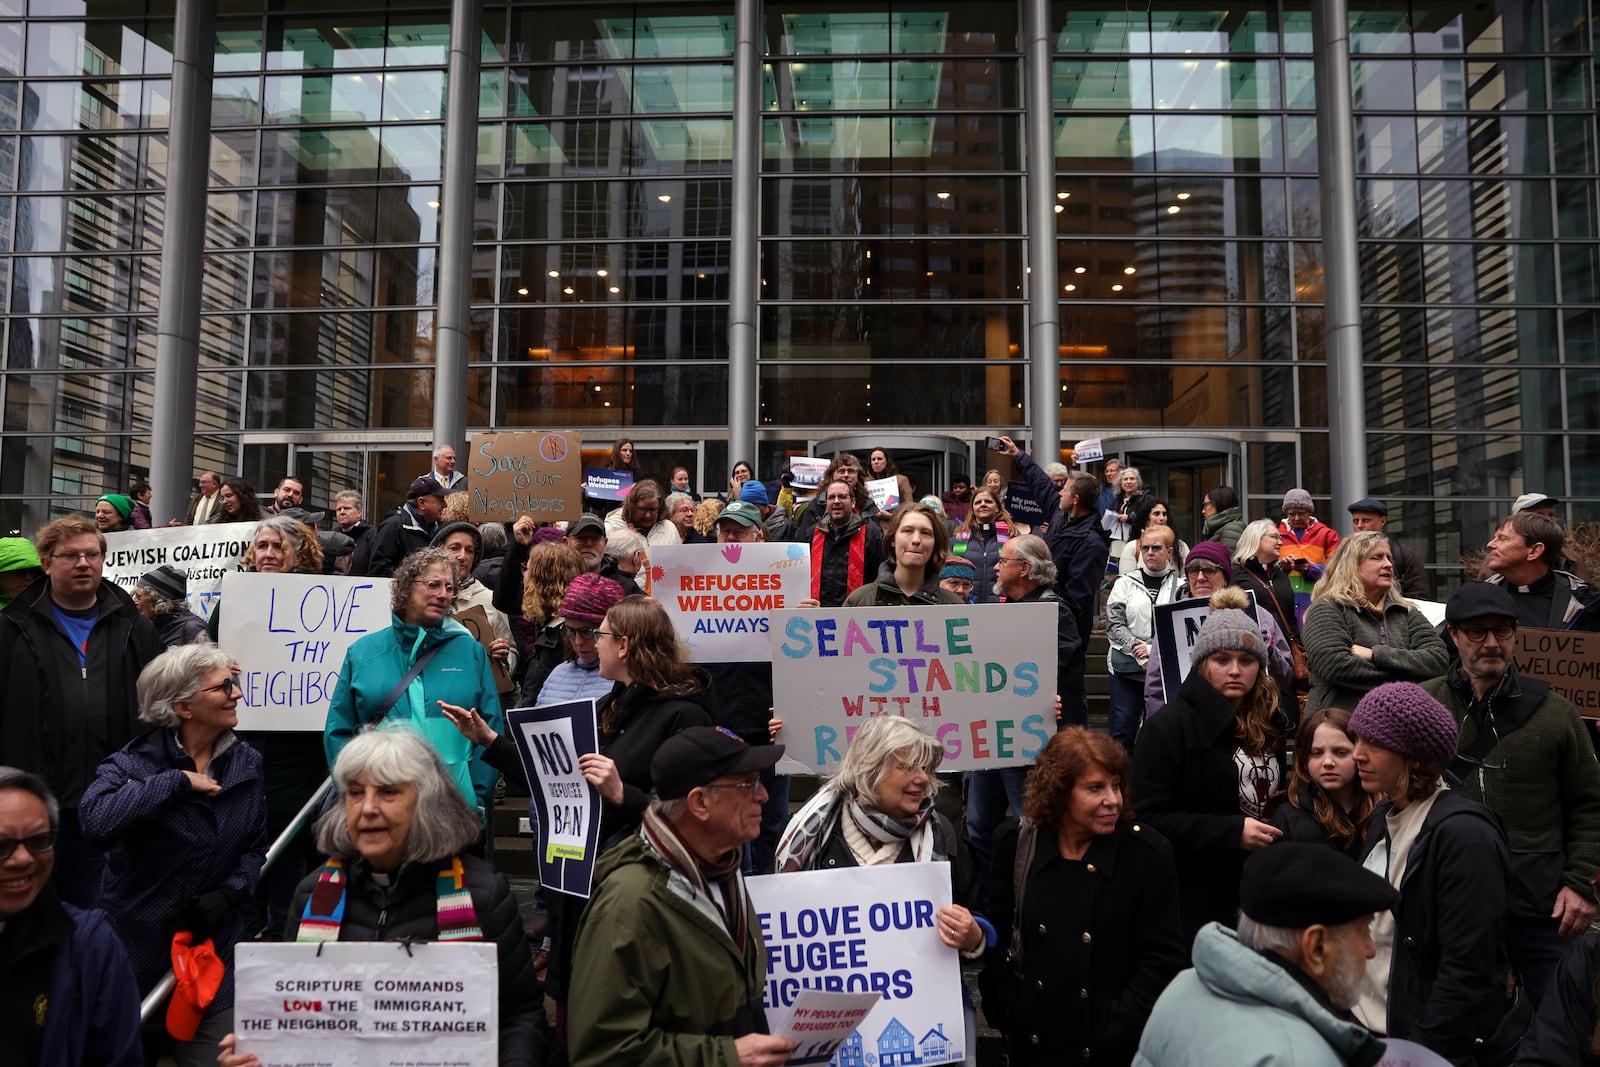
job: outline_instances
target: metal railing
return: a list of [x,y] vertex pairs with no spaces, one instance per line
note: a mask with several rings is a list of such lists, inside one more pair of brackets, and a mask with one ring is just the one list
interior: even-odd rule
[[[268,849],[259,874],[265,874],[290,846],[294,839],[304,827],[321,809],[325,799],[334,784],[331,776],[321,784]],[[150,1023],[163,1008],[175,987],[175,976],[170,970],[141,1002],[141,1022]]]

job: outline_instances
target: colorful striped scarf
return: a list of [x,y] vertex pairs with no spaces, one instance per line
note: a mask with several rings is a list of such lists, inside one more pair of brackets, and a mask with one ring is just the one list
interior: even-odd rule
[[688,880],[698,894],[713,901],[717,900],[709,891],[709,883],[716,882],[722,890],[720,905],[727,931],[741,953],[746,952],[749,941],[748,918],[748,899],[742,876],[743,849],[732,849],[719,862],[709,863],[700,859],[681,838],[674,827],[652,807],[646,809],[642,829],[647,841],[667,864]]
[[[342,860],[330,858],[324,866],[305,907],[296,936],[296,942],[338,942],[345,913],[345,896],[348,885]],[[440,868],[435,878],[435,886],[438,941],[447,942],[483,939],[465,880],[465,872],[459,855],[454,855]]]

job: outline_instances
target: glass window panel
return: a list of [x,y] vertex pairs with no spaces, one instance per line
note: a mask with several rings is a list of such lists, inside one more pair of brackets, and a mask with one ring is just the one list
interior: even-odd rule
[[[899,60],[891,62],[852,60],[829,61],[812,59],[768,64],[764,69],[764,108],[770,111],[901,110],[976,110],[1017,106],[1016,65],[1012,62],[989,60]],[[720,68],[728,71],[727,109],[731,109],[731,68]]]
[[1523,111],[1545,107],[1544,63],[1540,60],[1502,60],[1490,62],[1471,62],[1467,64],[1468,78],[1467,106],[1476,111],[1501,110]]
[[[1468,157],[1450,169],[1478,174],[1489,173],[1514,173],[1537,174],[1548,173],[1550,165],[1545,118],[1541,116],[1524,117],[1495,115],[1474,118],[1469,136]],[[1555,123],[1559,153],[1573,152],[1579,157],[1592,157],[1593,141],[1592,124],[1584,120],[1572,128],[1563,128],[1564,119],[1557,117]],[[1593,171],[1592,165],[1580,166],[1584,171]]]
[[642,59],[712,57],[731,57],[733,53],[733,15],[725,10],[712,9],[704,12],[642,17],[633,19],[614,19],[606,30],[620,39],[631,31],[635,57]]
[[788,241],[766,240],[761,247],[761,268],[765,300],[861,301],[874,299],[931,300],[1000,300],[1021,298],[1021,241]]
[[376,234],[374,240],[381,243],[395,241],[431,243],[438,241],[438,217],[440,206],[440,191],[438,186],[421,185],[417,186],[381,186],[377,192]]
[[1187,113],[1180,115],[1156,115],[1155,130],[1157,169],[1172,170],[1281,171],[1284,166],[1283,139],[1279,118],[1271,116],[1246,118]]
[[1291,60],[1284,63],[1286,90],[1286,108],[1293,110],[1314,110],[1316,105],[1314,65],[1311,61]]
[[1396,60],[1374,59],[1354,59],[1351,64],[1351,72],[1353,107],[1359,111],[1411,110],[1417,105],[1417,97],[1413,83],[1412,62],[1406,59]]
[[[1417,166],[1422,173],[1459,173],[1472,169],[1468,156],[1471,122],[1465,115],[1418,115],[1417,120]],[[1402,170],[1406,168],[1397,164],[1393,169]]]
[[380,120],[384,75],[376,73],[270,76],[265,79],[264,111],[266,122],[281,124],[375,122]]
[[212,185],[234,185],[253,184],[256,179],[259,150],[257,142],[258,135],[257,131],[244,131],[239,133],[213,132],[210,141],[210,162],[208,173]]
[[[1592,431],[1600,430],[1600,377],[1589,371],[1567,371],[1565,375],[1568,393],[1565,409],[1571,428]],[[1584,449],[1590,463],[1600,469],[1600,447],[1591,444]],[[1591,488],[1586,491],[1600,496],[1600,470],[1587,480]],[[1600,434],[1590,434],[1593,440],[1600,444]],[[1578,461],[1574,456],[1574,473],[1576,477]]]
[[[1413,106],[1420,111],[1463,111],[1468,105],[1467,83],[1464,63],[1459,60],[1430,60],[1418,59],[1415,63],[1417,91]],[[1496,99],[1491,89],[1486,94],[1485,100]]]
[[733,67],[727,64],[707,65],[670,65],[665,64],[628,68],[623,78],[632,83],[632,111],[641,114],[672,113],[731,112],[733,108]]
[[1291,173],[1316,173],[1318,169],[1316,126],[1314,118],[1290,116],[1286,118],[1287,168]]
[[259,124],[262,120],[260,77],[254,76],[233,78],[218,77],[213,80],[211,122],[213,128],[233,127]]
[[1271,60],[1161,59],[1151,63],[1155,108],[1179,110],[1244,109],[1275,109],[1279,107],[1278,64]]
[[1014,52],[1019,49],[1016,6],[990,3],[985,0],[957,0],[939,5],[936,9],[920,11],[896,5],[890,21],[891,49],[894,53],[964,54],[1003,52]]
[[275,70],[331,69],[384,66],[385,38],[384,16],[380,15],[302,16],[273,16],[268,19],[267,68]]
[[1405,53],[1410,51],[1410,40],[1407,10],[1375,0],[1367,0],[1350,5],[1350,29],[1349,40],[1352,53]]
[[[433,378],[431,370],[327,370],[253,370],[248,377],[243,425],[246,430],[357,428],[372,426],[427,425],[431,419]],[[345,330],[359,334],[360,328],[351,323],[329,321],[316,339],[331,338]],[[308,324],[298,335],[315,331],[317,324]],[[309,340],[307,336],[295,336],[295,340]],[[300,316],[311,320],[322,316]]]
[[1151,61],[1138,59],[1117,61],[1058,60],[1053,64],[1053,104],[1058,108],[1112,109],[1149,109],[1153,106]]
[[1556,191],[1559,233],[1564,237],[1600,237],[1600,214],[1596,205],[1596,186],[1592,180],[1564,180],[1556,182]]
[[648,237],[727,236],[732,232],[731,183],[728,179],[708,179],[699,181],[515,183],[505,186],[503,236],[507,240],[580,240]]
[[[255,243],[263,247],[313,246],[416,240],[415,228],[377,229],[380,224],[387,224],[392,220],[376,213],[376,191],[369,187],[307,187],[264,189],[259,192],[255,228]],[[313,255],[306,260],[309,270],[321,270]]]
[[1056,29],[1056,51],[1063,54],[1082,53],[1103,54],[1134,53],[1148,53],[1150,49],[1149,22],[1145,12],[1128,9],[1093,8],[1057,0],[1052,5],[1052,24]]
[[207,195],[207,221],[205,243],[208,248],[243,247],[252,243],[252,224],[254,216],[254,193],[248,191],[240,192],[213,191]]
[[1021,232],[1020,189],[1018,179],[969,176],[943,178],[862,176],[846,178],[824,176],[769,179],[764,184],[762,234],[774,236],[832,236],[897,234],[1015,234]]
[[1552,59],[1550,67],[1553,106],[1560,109],[1588,109],[1591,105],[1595,75],[1593,60],[1586,58],[1573,60],[1563,59]]
[[[1020,365],[990,367],[978,360],[925,368],[914,364],[876,370],[871,366],[797,362],[767,363],[760,368],[760,390],[774,408],[807,412],[807,422],[824,425],[871,426],[996,425],[1020,420],[1024,374]],[[875,389],[866,388],[875,379],[880,385]],[[763,421],[770,421],[770,415],[763,412]]]
[[625,426],[726,426],[728,401],[727,368],[721,365],[644,364],[621,367],[588,366],[583,364],[529,367],[501,367],[496,370],[499,418],[503,424],[522,426],[620,427]]
[[[1589,308],[1569,308],[1562,308],[1562,349],[1568,363],[1600,364],[1600,310]],[[1548,310],[1543,313],[1550,318],[1549,326],[1554,327],[1555,310]],[[1551,333],[1533,334],[1531,340],[1544,339],[1555,335]],[[1594,376],[1593,370],[1587,370],[1582,373]]]
[[1591,52],[1587,6],[1579,0],[1546,0],[1545,6],[1547,15],[1549,36],[1549,50],[1557,52],[1571,51]]
[[[1595,137],[1595,125],[1590,116],[1582,116],[1558,114],[1550,119],[1555,146],[1554,169],[1557,174],[1594,174],[1597,168]],[[1543,118],[1536,116],[1523,120],[1524,137],[1528,140],[1523,157],[1527,172],[1534,173],[1543,171],[1534,163],[1543,161]],[[1508,134],[1514,136],[1516,130],[1508,130]]]
[[438,126],[384,126],[382,136],[382,161],[380,165],[380,177],[385,180],[426,181],[440,182],[442,175],[442,128]]
[[435,65],[443,67],[448,61],[449,37],[449,18],[431,19],[408,17],[396,17],[391,19],[387,32],[385,59],[387,66],[395,67]]
[[446,77],[444,71],[391,71],[383,77],[383,119],[387,121],[438,120],[445,113],[445,87]]
[[1152,117],[1147,115],[1129,115],[1121,117],[1073,116],[1057,117],[1055,145],[1058,168],[1077,170],[1154,170],[1155,137]]
[[570,63],[631,57],[633,53],[632,5],[586,5],[578,7],[541,7],[513,8],[511,16],[510,58],[516,62],[555,62]]
[[1272,13],[1203,3],[1181,4],[1168,2],[1150,11],[1151,52],[1162,53],[1270,52],[1277,49],[1276,16]]
[[[120,369],[129,365],[134,344],[135,319],[119,316],[79,316],[65,319],[13,319],[9,339],[13,356],[21,356],[25,361],[22,365],[39,369],[86,370],[103,371]],[[44,376],[33,377],[8,375],[8,399],[25,383],[31,380],[47,388],[40,391],[55,396],[63,379]],[[72,380],[92,384],[98,375],[86,375]],[[19,425],[8,417],[7,426]]]
[[516,69],[512,70],[511,114],[518,116],[554,116],[565,115],[606,116],[628,114],[632,105],[630,78],[634,68],[617,66]]
[[1559,246],[1561,281],[1560,299],[1565,302],[1584,303],[1600,303],[1600,250],[1595,245],[1566,242]]
[[799,169],[818,170],[899,169],[934,171],[977,171],[1016,170],[1019,166],[1017,117],[976,114],[942,115],[874,117],[795,117],[769,118],[764,121],[765,157]]
[[214,71],[219,74],[231,72],[261,70],[264,43],[259,17],[243,18],[218,17],[216,25],[214,56]]
[[134,281],[137,260],[129,256],[88,255],[79,253],[65,257],[15,257],[11,307],[13,313],[103,313],[132,309]]
[[263,169],[265,174],[278,176],[277,180],[285,183],[372,182],[377,180],[380,164],[387,161],[379,149],[379,129],[375,127],[287,130],[268,130],[263,133]]
[[0,71],[12,77],[23,70],[23,28],[20,22],[0,22]]
[[1222,237],[1286,232],[1281,182],[1275,196],[1264,191],[1274,182],[1208,175],[1182,178],[1156,177],[1058,177],[1057,184],[1057,234],[1063,235],[1158,235],[1184,237]]
[[20,169],[21,189],[41,191],[119,189],[156,184],[156,177],[164,173],[164,144],[145,135],[116,135],[93,133],[74,136],[28,138],[29,165]]
[[1418,237],[1421,211],[1417,181],[1408,179],[1391,180],[1371,179],[1358,182],[1358,232],[1360,237]]
[[1367,399],[1367,420],[1372,429],[1409,429],[1425,427],[1440,433],[1480,430],[1503,431],[1524,429],[1524,412],[1560,411],[1559,371],[1512,367],[1404,367],[1371,365],[1364,368]]
[[1356,117],[1356,169],[1358,173],[1396,173],[1415,174],[1418,170],[1416,135],[1416,119],[1410,116],[1366,115]]
[[995,360],[1016,358],[1024,336],[1023,311],[1020,306],[949,304],[935,306],[882,304],[768,305],[761,307],[761,359],[794,361],[851,359],[892,360]]
[[1313,50],[1311,0],[1285,0],[1283,7],[1283,43],[1284,51],[1290,53],[1309,53]]
[[730,247],[726,241],[646,242],[621,246],[540,244],[505,246],[501,251],[501,299],[508,303],[578,304],[588,302],[727,300]]
[[728,319],[726,305],[709,304],[692,306],[672,305],[626,308],[613,308],[573,306],[558,308],[539,306],[502,311],[497,359],[514,363],[525,361],[556,369],[570,363],[581,365],[604,361],[683,359],[726,360],[727,354]]

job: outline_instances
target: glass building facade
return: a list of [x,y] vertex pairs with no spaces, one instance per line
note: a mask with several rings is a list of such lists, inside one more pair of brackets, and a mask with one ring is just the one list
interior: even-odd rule
[[[472,428],[578,428],[596,449],[626,435],[642,447],[647,472],[683,461],[712,490],[728,473],[730,382],[734,242],[757,234],[756,370],[760,473],[832,439],[979,442],[991,430],[1026,434],[1039,391],[1028,325],[1043,306],[1058,315],[1062,439],[1099,436],[1154,473],[1184,532],[1209,485],[1237,479],[1250,516],[1275,515],[1284,489],[1303,485],[1327,505],[1337,448],[1330,431],[1312,0],[1050,6],[1054,164],[1027,160],[1023,1],[759,4],[759,210],[734,216],[737,109],[734,3],[485,3],[476,87],[451,87],[447,4],[218,0],[197,399],[194,412],[155,411],[154,378],[173,60],[174,0],[0,0],[0,338],[0,525],[27,528],[145,474],[156,420],[194,419],[196,468],[239,472],[262,489],[292,468],[319,502],[346,485],[367,491],[370,517],[424,467],[433,432],[445,120],[450,92],[472,92],[478,111],[466,424]],[[1600,181],[1593,4],[1576,0],[1488,0],[1476,4],[1351,0],[1350,33],[1369,490],[1391,502],[1393,527],[1443,563],[1476,544],[1513,496],[1534,488],[1562,498],[1572,517],[1600,512]],[[1031,284],[1027,194],[1037,175],[1053,181],[1057,291]]]

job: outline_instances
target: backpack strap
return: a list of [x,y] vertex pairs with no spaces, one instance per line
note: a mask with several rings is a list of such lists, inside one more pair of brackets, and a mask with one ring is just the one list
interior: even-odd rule
[[1036,849],[1037,829],[1028,818],[1024,817],[1019,823],[1017,847],[1013,868],[1014,909],[1010,942],[1008,948],[1008,957],[1019,973],[1023,950],[1022,923],[1022,912],[1027,878]]

